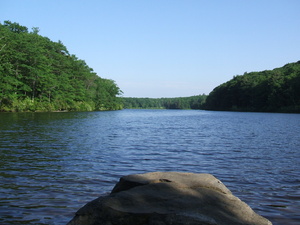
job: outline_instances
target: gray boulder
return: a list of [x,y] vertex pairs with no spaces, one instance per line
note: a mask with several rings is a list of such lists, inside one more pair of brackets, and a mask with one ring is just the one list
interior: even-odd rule
[[180,173],[176,172],[155,172],[151,173],[123,176],[112,191],[110,195],[96,199],[88,203],[77,212],[75,216],[67,225],[271,225],[272,223],[265,218],[257,214],[245,203],[233,195],[229,189],[219,180],[209,174]]

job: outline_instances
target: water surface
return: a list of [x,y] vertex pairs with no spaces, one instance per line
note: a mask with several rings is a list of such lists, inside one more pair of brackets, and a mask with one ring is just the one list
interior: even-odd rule
[[204,173],[211,173],[221,180],[233,193],[252,207],[255,211],[271,220],[274,225],[295,225],[300,223],[300,114],[217,112],[193,110],[123,110],[110,112],[31,113],[0,113],[0,224],[66,224],[78,209],[88,202],[109,192],[121,176],[130,174],[157,171],[174,171]]

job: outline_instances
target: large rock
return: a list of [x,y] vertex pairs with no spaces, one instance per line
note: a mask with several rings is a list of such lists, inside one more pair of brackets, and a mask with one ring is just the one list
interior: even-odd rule
[[220,180],[209,174],[201,174],[170,172],[155,172],[150,173],[125,176],[121,178],[112,191],[110,195],[93,200],[80,209],[67,225],[271,225],[271,222],[256,213],[245,203],[233,195]]

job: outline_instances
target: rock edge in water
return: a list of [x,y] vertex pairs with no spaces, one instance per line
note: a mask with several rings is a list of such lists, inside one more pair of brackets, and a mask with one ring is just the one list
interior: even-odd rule
[[172,172],[151,172],[153,173],[138,174],[121,177],[119,181],[108,196],[98,198],[88,203],[83,207],[77,211],[75,217],[66,225],[273,225],[270,221],[254,212],[248,205],[233,195],[229,189],[219,180],[212,175],[208,174],[203,174]]

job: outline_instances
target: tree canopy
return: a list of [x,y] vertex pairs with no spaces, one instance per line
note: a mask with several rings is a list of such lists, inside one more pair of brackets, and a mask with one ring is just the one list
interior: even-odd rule
[[0,111],[61,111],[65,110],[72,111],[112,110],[124,108],[153,108],[176,109],[198,109],[221,110],[276,112],[300,112],[300,61],[287,64],[282,67],[264,71],[247,73],[235,76],[231,80],[216,87],[208,96],[202,95],[174,98],[124,98],[118,97],[122,92],[113,80],[101,78],[88,66],[84,60],[79,59],[68,51],[61,41],[55,42],[46,37],[39,35],[39,28],[34,26],[30,32],[27,27],[5,20],[0,26]]
[[40,28],[34,27],[30,33],[27,27],[7,21],[0,25],[0,111],[37,111],[74,110],[88,111],[97,110],[113,110],[122,108],[122,105],[118,97],[122,92],[113,80],[101,78],[88,66],[84,60],[79,59],[74,55],[69,53],[67,49],[61,41],[54,42],[49,39],[38,34]]
[[205,108],[211,110],[224,110],[247,111],[272,112],[300,112],[300,61],[287,64],[285,66],[271,70],[267,70],[259,72],[244,73],[244,75],[234,76],[234,78],[227,82],[222,84],[214,89],[209,95],[206,100]]
[[164,109],[200,109],[202,108],[206,98],[206,95],[202,94],[204,95],[200,95],[188,97],[168,98],[122,98],[124,106],[124,108],[143,108]]

